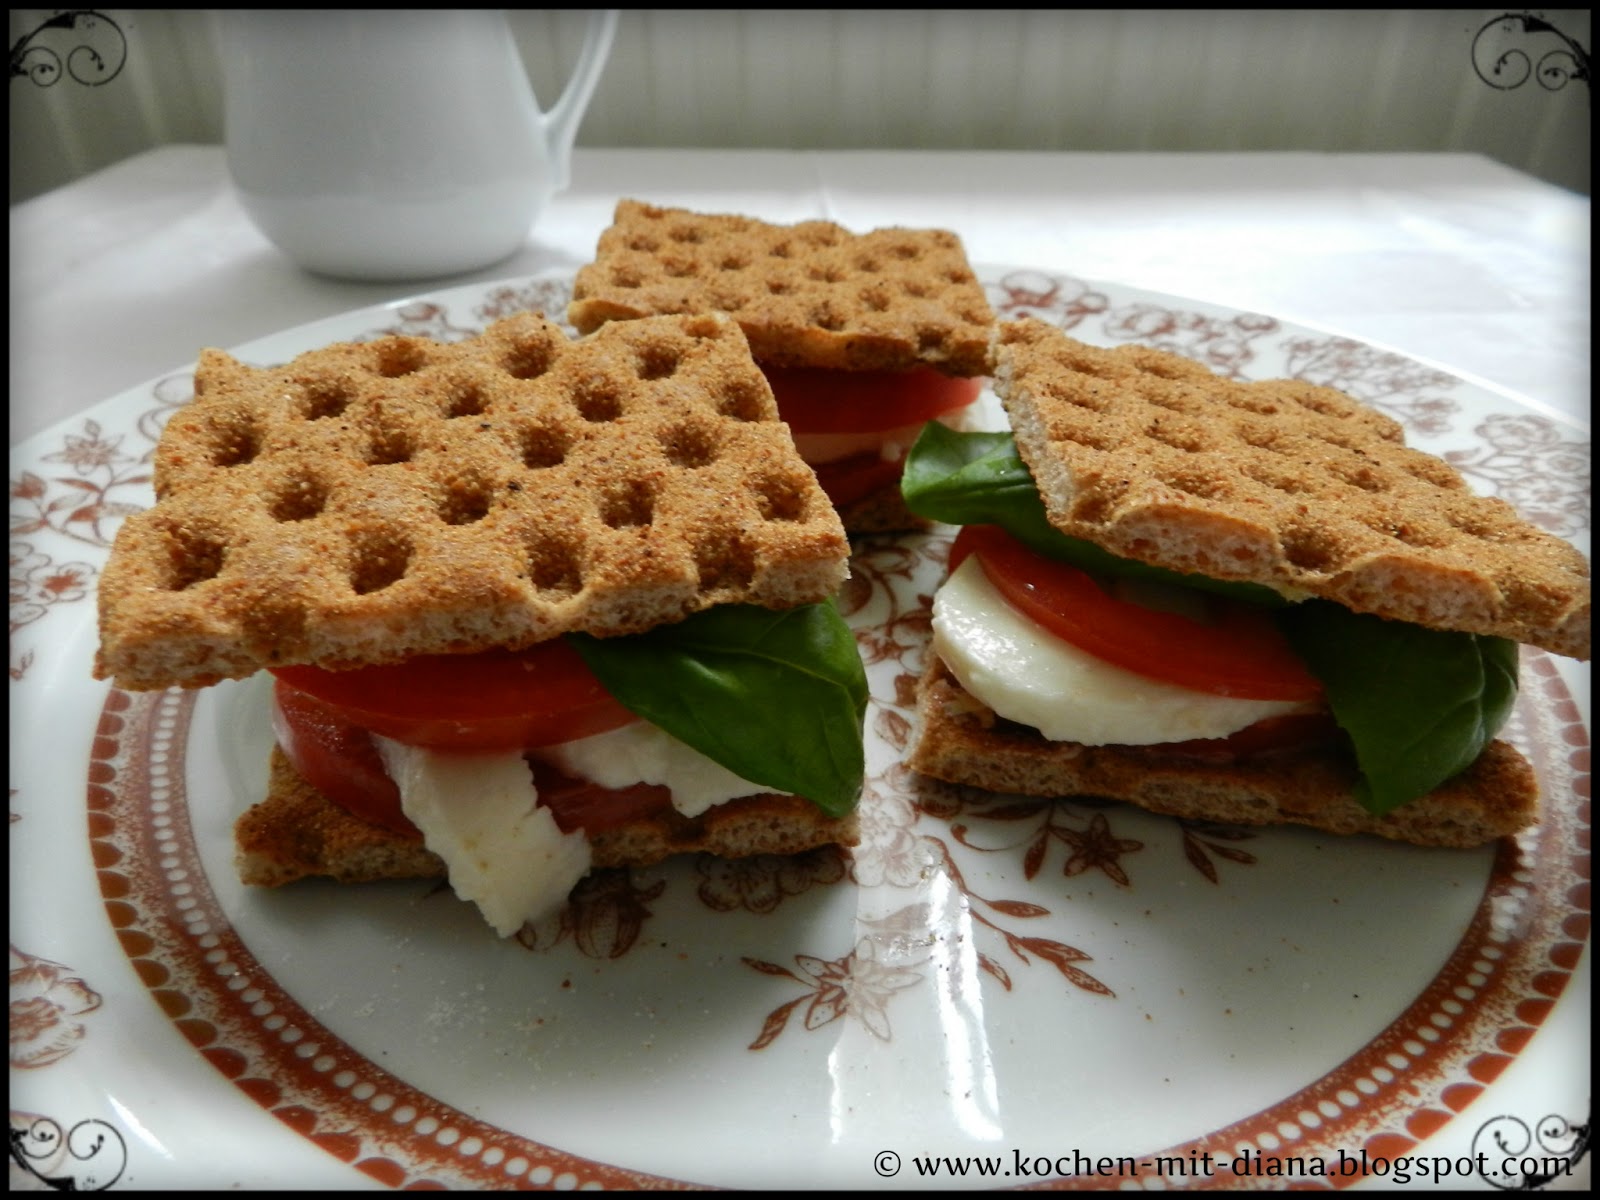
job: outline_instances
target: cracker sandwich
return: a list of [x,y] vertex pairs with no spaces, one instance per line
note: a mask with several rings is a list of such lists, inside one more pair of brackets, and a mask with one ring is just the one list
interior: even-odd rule
[[1369,833],[1425,845],[1474,846],[1518,831],[1538,817],[1534,771],[1514,746],[1497,739],[1515,700],[1520,642],[1586,661],[1590,647],[1589,565],[1577,548],[1521,519],[1506,502],[1474,494],[1451,464],[1405,445],[1399,424],[1340,392],[1296,380],[1237,383],[1177,355],[1131,345],[1108,350],[1085,345],[1040,320],[1024,319],[997,327],[991,370],[1013,432],[963,435],[931,426],[913,449],[903,484],[909,505],[929,518],[962,526],[934,604],[932,648],[919,688],[919,732],[910,765],[935,778],[1011,794],[1108,797],[1186,818],[1249,824],[1295,823],[1337,833]]
[[981,390],[994,314],[955,234],[944,230],[885,228],[858,235],[825,220],[781,226],[745,216],[704,214],[624,199],[616,206],[613,224],[600,235],[594,261],[578,272],[567,320],[584,333],[610,322],[668,313],[725,312],[740,324],[773,388],[781,415],[852,535],[923,528],[927,523],[905,508],[897,486],[907,449],[928,420],[957,421]]
[[866,682],[854,639],[830,600],[847,574],[848,543],[837,514],[796,452],[738,324],[708,313],[618,323],[576,342],[540,315],[521,314],[454,344],[398,335],[311,351],[282,366],[257,368],[210,349],[198,361],[194,401],[173,415],[155,453],[155,506],[125,521],[100,584],[97,675],[127,689],[189,688],[271,672],[275,736],[266,797],[236,820],[237,866],[245,883],[273,886],[314,875],[349,881],[442,876],[505,937],[559,904],[592,867],[648,864],[691,850],[737,857],[856,842]]

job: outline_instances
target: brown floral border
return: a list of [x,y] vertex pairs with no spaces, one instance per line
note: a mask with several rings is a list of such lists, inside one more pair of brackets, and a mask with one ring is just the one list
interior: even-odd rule
[[187,815],[183,761],[196,695],[179,691],[138,694],[112,689],[102,713],[91,759],[87,797],[91,848],[108,919],[139,977],[185,1039],[239,1090],[298,1134],[358,1171],[395,1188],[536,1186],[629,1188],[674,1186],[671,1181],[596,1162],[508,1134],[428,1096],[360,1055],[320,1023],[262,968],[232,929],[209,885]]
[[[87,795],[91,845],[108,917],[142,981],[191,1044],[246,1095],[334,1157],[391,1186],[533,1186],[678,1187],[686,1184],[582,1158],[468,1117],[363,1058],[320,1023],[264,971],[230,927],[208,883],[187,816],[182,763],[196,696],[178,691],[143,696],[112,690],[97,730]],[[1590,834],[1588,737],[1576,705],[1549,656],[1538,653],[1528,663],[1529,688],[1508,734],[1530,748],[1545,796],[1573,796],[1574,804],[1550,804],[1535,831],[1501,845],[1478,909],[1446,964],[1402,1016],[1338,1068],[1286,1099],[1241,1121],[1139,1160],[1153,1177],[1156,1158],[1208,1154],[1223,1162],[1243,1152],[1300,1159],[1362,1147],[1374,1158],[1405,1153],[1475,1101],[1530,1040],[1564,990],[1589,931]],[[796,954],[795,969],[770,961],[745,959],[746,966],[800,983],[807,991],[769,1014],[751,1049],[768,1046],[797,1014],[802,1028],[818,1029],[848,1013],[882,1040],[890,1036],[884,1006],[893,994],[919,982],[914,963],[881,961],[870,921],[867,934],[841,960]],[[1181,1182],[1199,1189],[1261,1185],[1263,1178],[1234,1179],[1222,1173]],[[881,922],[887,935],[920,925],[916,911],[904,909]],[[1052,1187],[1086,1188],[1104,1180],[1078,1177],[1050,1181]]]

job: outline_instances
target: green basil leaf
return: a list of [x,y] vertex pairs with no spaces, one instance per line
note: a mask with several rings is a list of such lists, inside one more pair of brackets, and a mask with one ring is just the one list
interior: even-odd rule
[[1508,639],[1436,630],[1356,612],[1320,599],[1286,609],[1278,618],[1293,647],[1323,684],[1336,721],[1351,737],[1361,775],[1356,799],[1371,813],[1381,815],[1429,792],[1471,764],[1509,718],[1517,693],[1518,646]]
[[1017,451],[1012,433],[960,432],[938,422],[929,422],[911,449],[902,476],[902,494],[909,508],[925,518],[950,524],[996,524],[1041,555],[1102,575],[1137,578],[1219,594],[1276,608],[1290,602],[1266,586],[1168,570],[1118,556],[1090,542],[1064,535],[1050,523],[1036,483]]
[[859,801],[864,779],[863,725],[869,687],[854,636],[831,601],[779,611],[748,605],[718,606],[639,635],[603,639],[576,633],[568,637],[598,679],[623,705],[744,778],[777,790],[807,797],[833,817],[847,814]]
[[954,525],[992,523],[994,514],[1016,510],[1030,516],[1035,512],[1042,518],[1044,509],[1035,481],[1018,454],[1012,433],[960,432],[938,422],[928,422],[915,442],[904,466],[901,487],[906,503],[920,515]]

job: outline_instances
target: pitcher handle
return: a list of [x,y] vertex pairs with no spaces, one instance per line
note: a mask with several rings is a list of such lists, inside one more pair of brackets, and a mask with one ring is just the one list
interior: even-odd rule
[[555,105],[551,108],[545,119],[547,142],[555,190],[560,191],[569,185],[571,152],[577,130],[607,60],[615,34],[620,10],[590,10],[584,42],[572,74]]

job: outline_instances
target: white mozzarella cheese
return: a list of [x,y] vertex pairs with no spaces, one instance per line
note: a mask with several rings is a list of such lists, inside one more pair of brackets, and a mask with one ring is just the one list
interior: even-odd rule
[[[806,463],[819,466],[875,450],[884,461],[898,461],[904,458],[924,429],[926,422],[916,421],[892,429],[857,433],[792,433],[797,451]],[[937,416],[932,419],[952,429],[964,430],[970,422],[970,416],[976,405],[970,404]]]
[[932,647],[966,690],[1000,716],[1037,729],[1046,739],[1090,745],[1143,745],[1227,736],[1271,716],[1310,710],[1303,703],[1221,697],[1142,676],[1103,661],[1050,634],[1011,605],[991,583],[976,556],[969,556],[941,587],[933,600]]
[[499,936],[506,937],[559,906],[592,865],[591,845],[581,830],[563,834],[549,808],[539,805],[531,771],[520,751],[464,754],[432,752],[373,735],[373,741],[401,794],[403,812],[423,834],[425,845],[445,862],[451,887],[461,899],[475,903]]
[[925,423],[920,421],[892,429],[857,433],[796,433],[792,435],[797,451],[808,464],[821,465],[869,452],[877,452],[885,461],[894,461],[903,456],[920,433]]
[[[425,845],[445,862],[451,886],[460,899],[475,903],[499,936],[509,936],[558,907],[592,866],[591,846],[583,831],[561,832],[550,809],[539,804],[531,770],[521,751],[464,754],[432,751],[373,735],[373,741],[401,794],[403,813],[422,833]],[[687,818],[697,816],[714,806],[736,798],[770,792],[774,789],[745,780],[652,724],[641,720],[605,733],[537,751],[538,756],[568,774],[616,790],[644,782],[669,787],[674,807]]]
[[619,789],[643,782],[670,788],[674,808],[686,817],[695,817],[714,806],[740,797],[771,792],[775,789],[746,780],[646,720],[639,720],[611,731],[536,751],[536,755],[570,776],[587,779],[608,788]]

